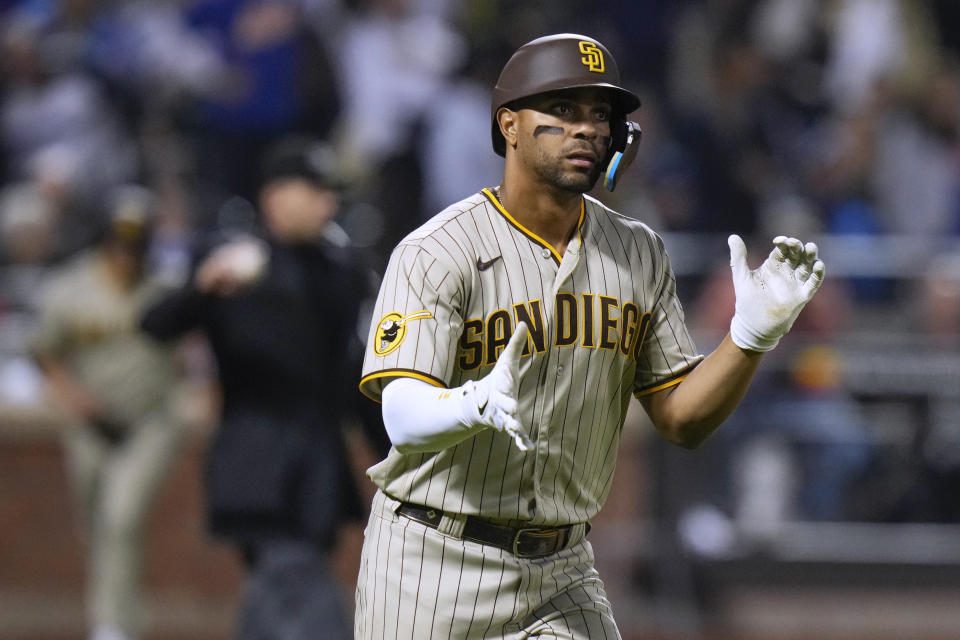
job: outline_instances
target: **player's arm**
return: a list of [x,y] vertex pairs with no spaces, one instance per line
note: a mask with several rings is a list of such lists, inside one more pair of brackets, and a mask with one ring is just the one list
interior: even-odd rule
[[640,398],[640,402],[659,433],[670,442],[689,448],[698,446],[730,415],[742,399],[759,364],[763,353],[739,348],[728,334],[715,351],[708,356],[678,384]]
[[521,451],[528,451],[533,445],[516,418],[520,378],[519,363],[522,351],[527,342],[528,330],[525,323],[520,322],[490,373],[479,381],[469,381],[462,386],[451,389],[441,389],[412,378],[399,378],[388,383],[382,392],[382,407],[384,424],[393,445],[402,453],[437,451],[447,448],[489,427],[511,435]]
[[781,236],[774,239],[774,248],[759,269],[749,270],[746,259],[746,247],[738,235],[729,237],[732,273],[736,297],[736,308],[729,333],[718,347],[677,385],[642,397],[641,402],[656,428],[669,441],[691,448],[700,444],[732,413],[744,395],[764,353],[772,349],[789,330],[802,309],[820,287],[824,276],[824,263],[818,259],[816,245]]
[[34,359],[44,375],[52,396],[56,398],[62,405],[76,417],[86,420],[94,420],[101,416],[103,408],[102,403],[98,397],[76,378],[59,358],[46,354],[34,354]]
[[27,352],[43,374],[51,396],[68,411],[80,418],[89,419],[97,417],[103,407],[97,396],[72,374],[67,364],[75,344],[70,338],[76,331],[74,324],[75,313],[70,301],[75,281],[56,278],[41,292],[36,322],[27,344]]

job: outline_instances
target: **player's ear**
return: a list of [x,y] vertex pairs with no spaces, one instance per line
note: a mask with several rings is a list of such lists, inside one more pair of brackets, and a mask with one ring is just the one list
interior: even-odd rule
[[501,107],[498,111],[496,117],[501,133],[504,137],[507,147],[516,147],[518,136],[518,113],[506,107]]

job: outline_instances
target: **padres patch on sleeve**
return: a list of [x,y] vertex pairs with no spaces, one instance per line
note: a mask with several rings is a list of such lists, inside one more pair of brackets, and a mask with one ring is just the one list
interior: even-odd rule
[[385,315],[379,322],[375,338],[374,351],[377,356],[385,356],[397,349],[402,342],[406,335],[406,325],[409,321],[431,318],[433,313],[422,309],[404,316],[398,312],[391,312]]

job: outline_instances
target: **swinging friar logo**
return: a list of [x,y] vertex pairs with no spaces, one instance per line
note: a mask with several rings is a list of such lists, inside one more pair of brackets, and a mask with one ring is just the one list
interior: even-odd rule
[[402,342],[406,334],[406,326],[408,322],[433,317],[431,312],[424,310],[409,313],[405,316],[397,312],[391,312],[385,315],[379,322],[375,338],[374,351],[378,356],[384,356],[396,350]]

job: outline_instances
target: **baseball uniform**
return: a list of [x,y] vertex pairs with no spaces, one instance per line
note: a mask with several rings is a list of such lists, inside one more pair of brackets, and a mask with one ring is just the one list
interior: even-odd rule
[[69,477],[87,538],[90,567],[88,578],[88,607],[92,625],[134,631],[142,621],[140,565],[145,541],[144,523],[151,503],[160,489],[184,435],[184,425],[175,418],[168,396],[177,376],[174,349],[157,343],[138,329],[139,314],[163,291],[160,281],[148,277],[129,288],[118,287],[98,253],[83,253],[65,264],[53,276],[45,290],[30,347],[33,355],[58,362],[102,404],[102,421],[72,424],[63,433]]
[[[661,239],[643,223],[619,215],[589,196],[583,196],[578,227],[563,256],[505,210],[492,190],[486,189],[446,209],[404,239],[391,255],[374,311],[360,387],[367,396],[378,401],[384,385],[399,377],[412,377],[442,388],[453,388],[488,374],[519,320],[531,329],[521,366],[518,419],[536,446],[529,452],[518,451],[509,435],[489,429],[438,452],[403,454],[394,449],[367,473],[380,489],[368,524],[357,594],[357,638],[527,637],[534,632],[546,637],[619,637],[584,533],[609,493],[620,435],[630,398],[678,384],[701,359],[686,329],[673,274]],[[572,526],[566,549],[543,558],[519,558],[505,550],[463,539],[463,520],[469,515],[512,526]],[[428,513],[443,513],[432,527],[399,514],[404,502],[425,507]]]

